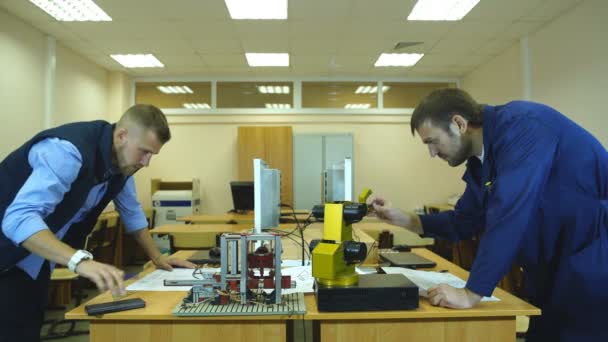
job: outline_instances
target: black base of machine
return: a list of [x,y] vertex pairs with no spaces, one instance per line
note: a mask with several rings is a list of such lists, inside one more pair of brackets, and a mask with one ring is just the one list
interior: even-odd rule
[[315,281],[315,292],[318,310],[320,312],[370,311],[403,310],[410,310],[418,308],[419,300],[418,287],[402,274],[368,274],[366,275],[360,275],[358,284],[345,287],[331,287],[320,284]]

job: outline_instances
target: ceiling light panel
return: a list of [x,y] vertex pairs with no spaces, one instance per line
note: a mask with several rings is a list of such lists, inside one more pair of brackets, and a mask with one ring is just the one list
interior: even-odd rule
[[364,103],[366,104],[346,104],[344,108],[347,109],[369,109],[371,105],[368,103]]
[[478,4],[480,0],[418,0],[418,1],[407,18],[407,20],[434,21],[455,21],[460,20],[474,8]]
[[188,109],[210,109],[211,107],[206,103],[184,103],[183,106]]
[[[360,86],[356,89],[355,93],[358,94],[364,94],[377,93],[378,89],[377,86]],[[390,86],[383,86],[382,88],[382,92],[384,93],[390,89]]]
[[187,86],[157,86],[157,89],[163,93],[168,94],[184,94],[189,93],[187,94],[191,94],[194,92]]
[[254,67],[262,67],[267,66],[284,67],[289,66],[289,53],[246,53],[246,58],[249,66]]
[[29,0],[34,4],[50,15],[58,21],[112,21],[112,18],[99,7],[96,3],[91,0]]
[[278,103],[266,103],[265,106],[266,108],[271,109],[290,109],[291,107],[291,105],[290,104]]
[[161,67],[165,67],[154,55],[150,54],[129,54],[123,55],[119,54],[109,55],[123,66],[127,68],[140,68]]
[[376,67],[386,67],[390,66],[405,67],[409,67],[415,65],[425,54],[421,54],[395,53],[382,53],[374,65]]
[[290,92],[290,87],[288,86],[282,86],[264,85],[260,85],[262,86],[257,86],[258,91],[263,94],[289,94]]
[[245,19],[267,19],[283,20],[287,19],[287,0],[225,0],[229,13],[232,19],[240,20]]

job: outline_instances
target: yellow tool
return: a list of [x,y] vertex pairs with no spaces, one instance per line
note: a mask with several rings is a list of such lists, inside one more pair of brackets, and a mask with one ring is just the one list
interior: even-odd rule
[[358,222],[367,215],[368,207],[365,202],[371,193],[370,189],[364,189],[359,197],[359,203],[344,202],[340,203],[330,203],[315,206],[312,211],[313,215],[316,219],[324,221],[323,240],[311,240],[312,258],[312,273],[318,283],[327,286],[347,286],[357,284],[358,280],[358,275],[355,270],[355,264],[359,263],[367,257],[367,247],[364,243],[353,241],[352,234],[352,223]]

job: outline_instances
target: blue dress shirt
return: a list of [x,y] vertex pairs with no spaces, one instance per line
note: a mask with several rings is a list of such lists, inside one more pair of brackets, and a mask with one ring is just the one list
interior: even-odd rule
[[[7,209],[2,224],[3,233],[16,245],[20,244],[34,234],[44,229],[49,229],[44,220],[62,200],[65,193],[69,191],[71,185],[76,179],[82,165],[82,157],[77,148],[70,142],[57,138],[48,138],[33,145],[28,155],[28,161],[33,170],[30,176],[17,194],[14,200]],[[113,201],[128,234],[147,227],[147,221],[137,197],[133,177],[129,177],[124,187]],[[96,185],[89,191],[86,201],[74,216],[54,235],[61,240],[73,224],[83,220],[90,210],[97,206],[107,191],[108,181]],[[38,277],[44,259],[36,254],[30,254],[16,265],[23,270],[34,279]],[[50,263],[51,271],[54,267],[54,263]]]

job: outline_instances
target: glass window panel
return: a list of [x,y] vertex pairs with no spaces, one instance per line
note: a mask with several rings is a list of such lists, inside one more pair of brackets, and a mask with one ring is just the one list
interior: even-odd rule
[[137,82],[135,92],[135,102],[138,104],[151,104],[161,108],[210,108],[211,102],[211,82]]
[[217,108],[269,108],[286,109],[293,108],[293,86],[292,82],[217,82]]
[[434,90],[447,87],[455,87],[455,83],[409,83],[385,82],[382,84],[389,87],[384,93],[383,101],[384,105],[384,108],[415,108],[420,101]]
[[377,108],[377,103],[376,82],[302,82],[302,108],[326,108],[357,109]]

